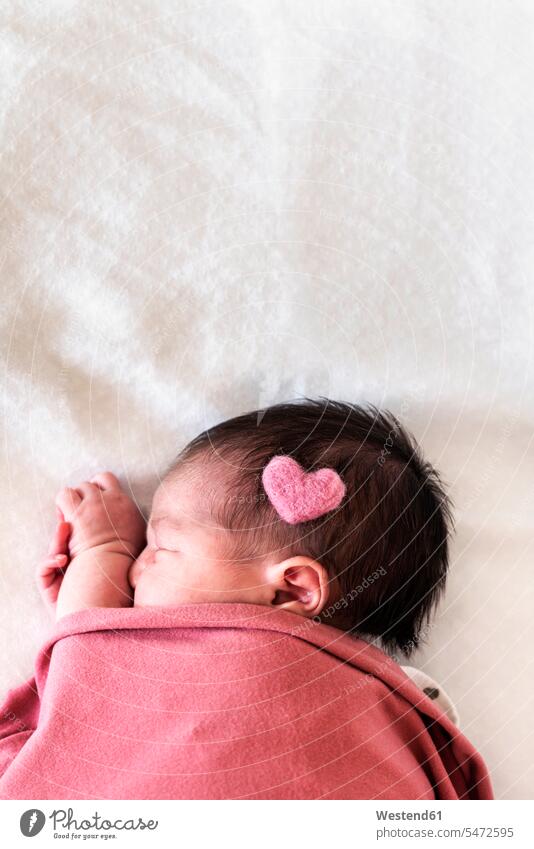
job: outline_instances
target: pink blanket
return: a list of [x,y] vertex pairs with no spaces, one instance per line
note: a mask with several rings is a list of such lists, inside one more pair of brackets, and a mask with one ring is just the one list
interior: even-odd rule
[[470,743],[390,658],[365,642],[287,612],[250,604],[203,604],[172,608],[92,609],[62,618],[37,656],[34,678],[10,692],[0,714],[0,797],[6,799],[170,799],[273,798],[296,799],[425,799],[492,798],[491,784],[482,759]]

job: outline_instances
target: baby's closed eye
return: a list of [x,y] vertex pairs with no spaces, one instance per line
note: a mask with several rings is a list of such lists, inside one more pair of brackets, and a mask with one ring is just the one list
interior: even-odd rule
[[156,552],[160,551],[164,552],[168,552],[177,553],[178,549],[169,546],[169,545],[165,544],[165,545],[159,543],[151,546],[150,546],[153,551]]
[[156,534],[153,528],[149,524],[147,531],[147,542],[149,549],[155,552],[160,551],[176,551],[174,541],[170,541],[161,538],[161,533]]

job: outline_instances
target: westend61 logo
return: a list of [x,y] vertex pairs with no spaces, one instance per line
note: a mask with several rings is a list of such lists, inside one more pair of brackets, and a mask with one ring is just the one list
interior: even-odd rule
[[[115,832],[154,830],[158,827],[158,821],[152,819],[144,821],[142,817],[111,820],[96,812],[88,818],[75,819],[72,807],[68,809],[55,809],[47,816],[52,823],[55,838],[68,839],[85,839],[89,836],[93,838],[110,839],[118,836]],[[20,821],[20,830],[25,837],[32,837],[38,834],[44,827],[46,820],[44,812],[38,809],[29,809],[22,814]]]

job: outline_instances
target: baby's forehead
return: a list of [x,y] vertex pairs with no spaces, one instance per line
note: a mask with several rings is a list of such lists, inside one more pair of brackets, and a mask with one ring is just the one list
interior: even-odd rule
[[164,517],[186,519],[205,522],[211,518],[214,505],[221,496],[223,489],[223,484],[213,470],[203,476],[199,474],[195,474],[190,470],[175,469],[162,480],[153,497],[151,515],[152,520]]

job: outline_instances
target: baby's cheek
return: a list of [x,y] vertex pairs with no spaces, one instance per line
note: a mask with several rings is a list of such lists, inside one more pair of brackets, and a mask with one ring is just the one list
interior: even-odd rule
[[207,567],[205,558],[199,559],[188,556],[182,552],[178,554],[161,549],[152,551],[152,563],[139,574],[134,598],[134,606],[175,606],[181,604],[211,601],[213,588],[218,582]]
[[161,588],[161,592],[169,592],[174,588],[182,585],[185,579],[187,582],[187,577],[183,569],[179,569],[173,561],[167,557],[159,556],[156,554],[155,561],[153,565],[146,570],[146,578],[150,580],[155,588]]

